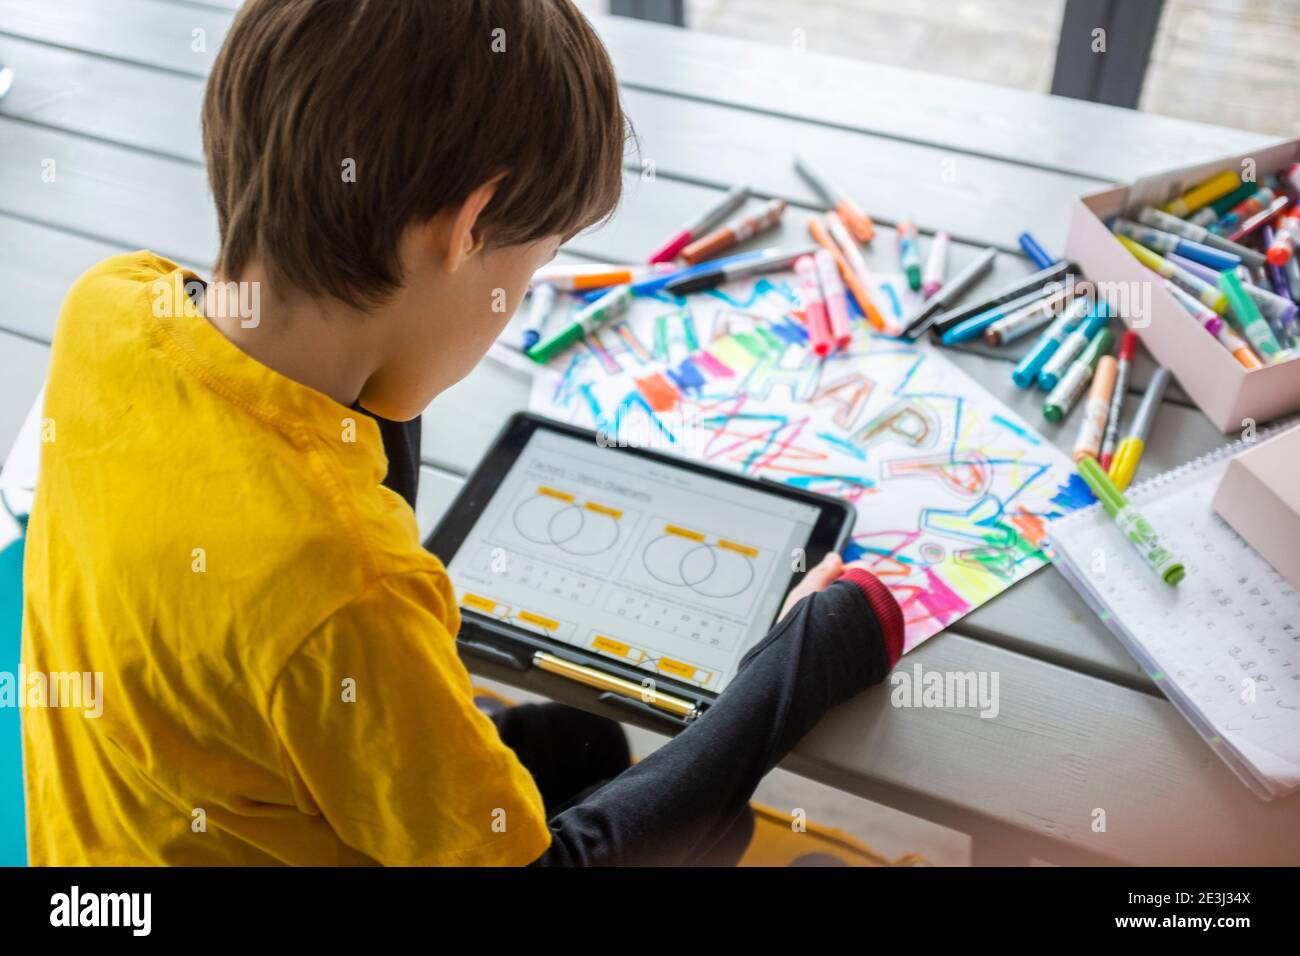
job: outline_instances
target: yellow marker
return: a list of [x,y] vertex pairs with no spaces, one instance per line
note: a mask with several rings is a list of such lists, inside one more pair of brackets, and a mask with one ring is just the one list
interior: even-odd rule
[[1162,206],[1163,211],[1172,215],[1184,218],[1204,206],[1230,193],[1242,184],[1237,171],[1229,170],[1220,173],[1199,184],[1181,196]]
[[1135,415],[1129,431],[1119,444],[1109,469],[1108,476],[1113,484],[1121,491],[1125,490],[1131,482],[1143,452],[1155,416],[1171,376],[1169,370],[1161,366],[1154,373]]

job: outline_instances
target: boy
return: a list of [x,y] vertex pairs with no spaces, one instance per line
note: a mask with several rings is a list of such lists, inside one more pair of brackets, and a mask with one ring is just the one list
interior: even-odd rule
[[600,42],[569,0],[249,0],[238,14],[210,80],[203,114],[205,147],[222,240],[211,284],[148,252],[119,256],[91,269],[69,292],[55,337],[45,408],[58,439],[45,445],[29,533],[23,654],[29,672],[103,672],[102,718],[56,708],[27,711],[24,733],[30,856],[36,864],[591,864],[733,860],[744,841],[747,800],[759,780],[829,708],[883,676],[901,652],[902,614],[879,581],[832,558],[809,574],[778,623],[708,715],[630,770],[624,745],[586,716],[552,707],[508,711],[495,723],[477,709],[454,643],[460,615],[441,562],[421,547],[411,507],[418,456],[406,423],[478,362],[522,296],[529,277],[570,235],[610,214],[619,196],[625,126],[612,69]]

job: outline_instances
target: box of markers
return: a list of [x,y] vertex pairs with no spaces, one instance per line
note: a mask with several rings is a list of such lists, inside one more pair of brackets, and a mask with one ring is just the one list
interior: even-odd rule
[[[1178,299],[1179,292],[1136,258],[1111,227],[1116,218],[1136,221],[1147,208],[1187,217],[1188,222],[1198,223],[1197,213],[1178,207],[1179,199],[1229,170],[1245,180],[1233,190],[1248,193],[1251,182],[1262,184],[1277,175],[1284,178],[1274,189],[1278,198],[1295,189],[1295,176],[1284,176],[1293,164],[1300,163],[1299,137],[1264,148],[1147,177],[1082,196],[1074,205],[1065,252],[1136,333],[1157,361],[1170,369],[1186,392],[1219,429],[1228,433],[1300,410],[1300,341],[1291,349],[1257,358],[1256,349],[1248,348],[1249,364],[1236,356],[1228,339],[1240,328],[1233,309],[1218,307],[1227,331],[1217,336]],[[1239,240],[1259,252],[1265,251],[1257,234]],[[1296,209],[1294,192],[1284,214]],[[1264,283],[1263,266],[1258,269],[1255,283]],[[1213,217],[1216,211],[1206,202],[1203,213]],[[1220,228],[1211,218],[1198,220]],[[1228,191],[1219,202],[1234,198]],[[1274,217],[1269,228],[1281,220]]]

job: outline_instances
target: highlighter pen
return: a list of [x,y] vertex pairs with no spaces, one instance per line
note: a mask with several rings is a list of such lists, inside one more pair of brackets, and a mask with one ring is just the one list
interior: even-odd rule
[[942,288],[947,271],[951,236],[945,231],[940,230],[934,234],[922,275],[921,292],[924,300],[929,300]]
[[898,337],[908,341],[914,341],[927,331],[938,317],[984,278],[992,269],[997,257],[997,249],[990,247],[985,249],[940,288],[918,313],[907,320]]
[[[1270,325],[1275,327],[1279,324],[1290,326],[1295,324],[1300,308],[1289,296],[1283,297],[1275,292],[1252,283],[1243,282],[1243,287]],[[1209,283],[1217,284],[1219,273],[1176,255],[1170,255],[1169,260]]]
[[1166,280],[1162,280],[1168,290],[1190,315],[1194,318],[1229,351],[1237,362],[1249,370],[1263,367],[1263,364],[1246,342],[1237,335],[1223,318],[1180,288]]
[[977,301],[945,312],[935,318],[929,328],[933,337],[940,338],[945,331],[968,318],[1021,297],[1054,281],[1065,281],[1067,275],[1078,272],[1072,263],[1061,261],[1049,267],[1006,285]]
[[681,276],[670,281],[664,286],[664,291],[677,296],[683,296],[712,289],[729,281],[789,269],[800,257],[812,254],[813,250],[803,249],[793,252],[773,248],[762,252],[728,260],[716,260],[706,264],[690,274]]
[[896,324],[879,310],[870,292],[872,282],[870,274],[856,242],[837,213],[828,212],[825,225],[815,216],[808,219],[808,230],[815,242],[831,255],[840,271],[841,278],[848,287],[859,307],[873,328],[889,336],[897,333]]
[[1073,308],[1081,310],[1080,315],[1086,314],[1091,308],[1091,296],[1075,296],[1076,287],[1069,286],[1052,293],[1043,300],[1013,311],[984,329],[983,338],[989,345],[998,346],[1005,345],[1041,328],[1059,316]]
[[834,346],[830,330],[828,312],[825,298],[820,283],[817,266],[812,256],[803,255],[794,264],[794,270],[802,281],[800,294],[803,306],[805,326],[809,335],[811,349],[818,357],[824,357],[830,353]]
[[1117,362],[1113,356],[1106,354],[1099,358],[1085,405],[1079,431],[1072,453],[1073,460],[1077,462],[1086,457],[1097,459],[1100,455],[1100,450],[1107,426],[1109,412],[1117,382]]
[[1062,343],[1043,365],[1037,379],[1039,390],[1052,392],[1073,363],[1085,350],[1101,329],[1108,325],[1111,317],[1111,311],[1108,303],[1098,301],[1095,308],[1082,322]]
[[1155,417],[1171,377],[1169,370],[1163,366],[1157,368],[1137,409],[1127,434],[1119,444],[1108,472],[1110,479],[1120,491],[1126,489],[1131,482],[1143,452]]
[[1126,396],[1127,388],[1138,339],[1136,333],[1131,330],[1126,330],[1122,333],[1114,385],[1106,418],[1106,423],[1098,459],[1103,469],[1108,469],[1112,460],[1119,441],[1123,406]]
[[1101,328],[1078,357],[1061,376],[1041,408],[1044,416],[1049,422],[1057,423],[1064,419],[1083,394],[1101,357],[1107,352],[1113,340],[1113,336],[1109,328]]
[[635,295],[629,284],[615,287],[595,302],[584,307],[569,325],[526,351],[526,356],[539,364],[543,364],[592,332],[602,323],[626,311]]
[[794,160],[796,170],[809,184],[830,208],[837,212],[855,239],[860,242],[869,243],[875,235],[875,226],[871,219],[844,193],[827,178],[821,170],[804,157],[796,155]]
[[1228,300],[1240,328],[1256,351],[1265,362],[1275,362],[1281,359],[1281,348],[1271,328],[1252,298],[1247,293],[1240,279],[1235,272],[1224,272],[1219,275],[1219,286]]
[[1171,262],[1164,257],[1126,236],[1116,235],[1117,240],[1123,245],[1146,267],[1180,286],[1218,313],[1223,314],[1227,308],[1227,299],[1223,292],[1216,286],[1199,278],[1188,270]]
[[1111,224],[1111,231],[1118,235],[1126,236],[1157,252],[1166,255],[1176,253],[1218,271],[1235,268],[1242,263],[1240,256],[1185,239],[1177,235],[1117,217]]
[[1125,536],[1142,557],[1145,563],[1167,584],[1174,586],[1183,580],[1186,572],[1183,564],[1161,543],[1158,535],[1145,518],[1129,504],[1097,462],[1089,458],[1078,462],[1076,470]]
[[1095,306],[1088,304],[1088,308],[1079,308],[1079,303],[1087,301],[1081,297],[1074,303],[1072,307],[1052,323],[1026,355],[1022,357],[1013,371],[1012,378],[1014,384],[1021,389],[1027,389],[1036,382],[1043,366],[1060,347],[1065,339],[1076,330]]
[[850,343],[852,335],[845,287],[841,279],[834,257],[824,249],[819,249],[813,256],[816,273],[825,297],[828,329],[834,348],[843,348]]
[[922,270],[919,241],[919,232],[915,224],[909,219],[902,219],[896,226],[897,247],[900,267],[906,277],[909,288],[915,291],[920,291],[922,279]]
[[1061,290],[1036,289],[1027,293],[1002,305],[996,306],[975,315],[947,329],[940,337],[941,344],[948,346],[954,345],[980,337],[985,329],[1011,315],[1017,315],[1025,309],[1052,301]]
[[1024,231],[1017,238],[1018,244],[1027,257],[1040,269],[1047,268],[1058,260],[1050,254],[1045,249],[1030,232]]
[[542,284],[533,287],[530,293],[530,303],[528,317],[528,327],[523,336],[523,350],[526,352],[538,343],[556,303],[557,293],[555,286],[548,284]]
[[671,262],[691,242],[713,230],[729,216],[743,205],[750,193],[750,187],[746,185],[737,185],[730,190],[714,204],[674,234],[648,258],[650,263]]
[[1239,187],[1241,181],[1237,171],[1229,170],[1220,173],[1199,184],[1162,207],[1165,212],[1179,217],[1185,218],[1207,204],[1226,195]]
[[1245,264],[1252,268],[1257,268],[1264,263],[1264,255],[1255,250],[1220,236],[1203,227],[1167,214],[1148,206],[1142,208],[1138,214],[1138,222],[1151,227],[1175,234],[1187,240],[1218,249],[1236,256]]
[[682,259],[690,265],[696,265],[703,261],[715,258],[721,253],[759,234],[777,226],[787,206],[785,200],[773,199],[759,211],[751,215],[742,217],[687,245],[681,252]]

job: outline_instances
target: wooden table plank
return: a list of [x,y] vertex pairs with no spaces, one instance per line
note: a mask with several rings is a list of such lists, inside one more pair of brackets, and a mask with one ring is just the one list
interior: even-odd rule
[[[800,151],[814,157],[851,155],[859,158],[842,183],[883,223],[912,217],[925,232],[943,228],[962,240],[1016,250],[1016,235],[1027,227],[1052,248],[1062,248],[1069,215],[1068,197],[1102,186],[1102,181],[1024,167],[1004,161],[954,154],[932,147],[632,90],[624,98],[638,138],[638,153],[628,157],[633,167],[652,162],[656,176],[722,187],[746,180],[764,197],[780,197],[810,208],[822,202],[794,170],[791,150],[772,146],[797,143]],[[0,36],[0,61],[14,68],[21,81],[0,105],[0,115],[199,163],[203,158],[199,119],[204,83],[197,77],[175,76],[160,85],[156,72],[145,67]],[[896,188],[900,177],[909,182],[906,190]],[[175,122],[158,122],[159,115],[177,118]],[[148,101],[152,108],[142,112],[137,104]]]
[[[613,58],[624,86],[870,133],[1102,179],[1122,180],[1265,145],[1274,138],[1259,134],[919,72],[704,33],[633,22],[619,17],[598,17],[594,21]],[[826,165],[831,176],[847,175],[857,158],[843,157]]]

